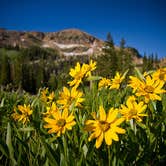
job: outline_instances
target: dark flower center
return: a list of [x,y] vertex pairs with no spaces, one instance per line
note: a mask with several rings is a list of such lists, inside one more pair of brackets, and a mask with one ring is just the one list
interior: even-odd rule
[[131,111],[132,116],[137,115],[137,111],[138,110],[134,109],[129,110]]
[[64,119],[60,119],[57,121],[57,125],[60,127],[64,127],[66,123],[66,120]]
[[105,132],[106,131],[110,128],[110,124],[108,122],[104,121],[99,121],[100,125],[99,123],[101,130]]
[[151,86],[147,85],[144,90],[145,90],[145,92],[149,93],[153,93],[154,92],[154,88]]

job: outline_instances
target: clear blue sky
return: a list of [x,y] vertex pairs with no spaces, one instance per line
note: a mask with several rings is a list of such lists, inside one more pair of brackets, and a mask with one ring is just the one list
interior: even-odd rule
[[110,32],[112,35],[116,45],[119,45],[119,42],[122,37],[126,39],[126,45],[134,47],[143,55],[145,51],[148,54],[157,53],[159,57],[166,57],[166,0],[0,0],[0,27],[3,27],[12,30],[40,31],[49,32],[61,30],[69,28],[77,28],[87,32],[101,39],[105,40],[108,32]]

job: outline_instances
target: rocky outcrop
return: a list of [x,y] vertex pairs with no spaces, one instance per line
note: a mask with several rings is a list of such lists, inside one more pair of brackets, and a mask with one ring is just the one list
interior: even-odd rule
[[101,50],[102,47],[104,43],[103,41],[96,38],[91,35],[90,35],[85,32],[81,31],[77,29],[69,29],[57,32],[51,32],[47,33],[39,32],[27,32],[11,31],[3,29],[0,29],[0,45],[1,47],[6,46],[13,46],[13,47],[17,46],[21,47],[25,47],[35,46],[52,48],[56,50],[58,50],[63,54],[67,56],[80,55],[98,54]]

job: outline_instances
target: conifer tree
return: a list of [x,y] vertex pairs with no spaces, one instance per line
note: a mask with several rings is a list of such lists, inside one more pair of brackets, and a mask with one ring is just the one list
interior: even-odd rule
[[110,33],[108,33],[106,43],[105,41],[105,45],[103,49],[103,55],[102,55],[97,59],[98,69],[98,73],[102,76],[106,77],[110,77],[114,76],[117,70],[117,56],[114,46],[114,42],[112,37]]
[[126,42],[124,38],[121,38],[120,44],[120,48],[124,49],[125,47]]
[[6,85],[10,83],[10,70],[9,59],[6,53],[6,50],[3,50],[3,52],[1,52],[0,63],[0,84],[2,85]]

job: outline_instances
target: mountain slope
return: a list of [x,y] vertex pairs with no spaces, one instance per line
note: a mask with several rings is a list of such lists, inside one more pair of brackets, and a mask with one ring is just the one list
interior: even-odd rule
[[[13,31],[4,29],[0,29],[0,47],[4,47],[8,46],[17,47],[15,46],[26,48],[33,46],[36,46],[46,48],[51,48],[53,49],[61,55],[68,56],[80,56],[93,55],[91,54],[98,55],[102,55],[102,50],[104,46],[105,42],[89,34],[78,29],[68,29],[56,32],[46,32],[48,33],[41,32],[37,32]],[[134,64],[142,64],[142,59],[139,55],[139,54],[137,50],[132,48],[133,49],[126,49],[126,55],[129,51],[132,56],[133,60]],[[119,48],[120,47],[115,47],[118,52]]]
[[27,48],[25,47],[35,46],[52,48],[58,50],[63,54],[67,56],[74,55],[88,55],[94,53],[96,54],[100,52],[104,43],[103,41],[96,38],[86,33],[76,29],[69,29],[57,32],[51,32],[47,33],[39,32],[27,32],[11,31],[3,29],[0,29],[0,45],[1,47],[6,46],[13,46],[13,47],[17,46]]

